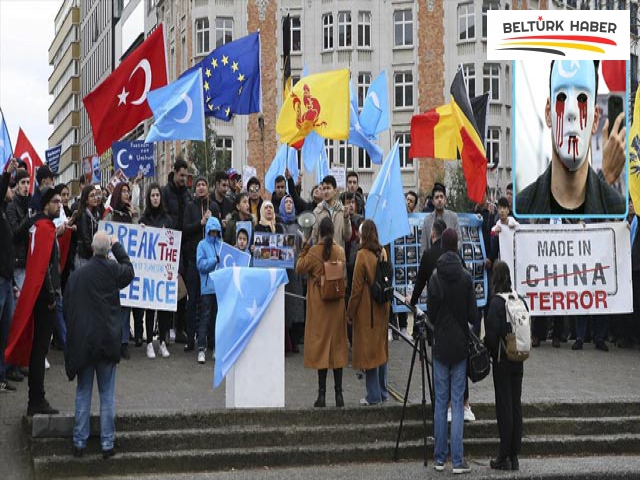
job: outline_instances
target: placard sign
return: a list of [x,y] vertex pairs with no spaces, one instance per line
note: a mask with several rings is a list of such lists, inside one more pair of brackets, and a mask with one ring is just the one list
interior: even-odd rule
[[515,229],[505,229],[499,234],[502,258],[511,268],[512,282],[517,292],[525,298],[532,315],[607,314],[633,312],[631,269],[630,236],[626,221],[609,223],[564,225],[522,225]]
[[[420,258],[419,254],[420,250],[420,242],[424,220],[427,214],[423,213],[412,213],[408,215],[411,231],[408,236],[397,239],[391,243],[391,257],[394,274],[393,281],[393,287],[403,296],[412,294],[412,287],[416,281]],[[424,311],[426,311],[427,295],[427,289],[426,286],[418,300],[417,306]],[[409,312],[409,309],[394,298],[392,306],[394,312]]]
[[486,306],[488,299],[488,284],[487,273],[484,267],[486,258],[486,254],[482,231],[482,227],[483,219],[476,214],[457,214],[458,222],[460,227],[462,239],[462,250],[460,253],[466,268],[471,274],[474,284],[474,288],[478,307],[482,307]]
[[295,266],[295,253],[294,249],[295,241],[295,235],[291,234],[280,234],[274,233],[254,232],[253,255],[253,266],[257,267],[293,269]]
[[101,221],[98,229],[106,231],[109,236],[115,235],[128,253],[134,268],[135,276],[129,286],[120,291],[120,300],[122,306],[134,307],[157,310],[177,311],[178,285],[178,268],[180,257],[181,231],[157,228],[146,226]]

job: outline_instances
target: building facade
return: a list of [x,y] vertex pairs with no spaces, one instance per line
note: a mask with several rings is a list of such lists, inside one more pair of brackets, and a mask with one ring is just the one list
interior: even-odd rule
[[48,144],[50,148],[58,145],[62,146],[59,170],[61,182],[68,183],[78,178],[79,171],[80,149],[79,143],[81,94],[80,87],[80,9],[79,0],[64,0],[55,18],[55,34],[49,50],[49,63],[54,68],[49,79],[49,92],[53,97],[53,101],[48,111],[49,123],[53,125],[53,131],[48,140]]

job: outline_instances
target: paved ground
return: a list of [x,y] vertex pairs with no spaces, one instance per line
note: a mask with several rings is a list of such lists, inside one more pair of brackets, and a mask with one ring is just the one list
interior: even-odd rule
[[[613,347],[609,353],[597,351],[588,343],[582,352],[572,352],[569,344],[563,344],[561,349],[553,349],[549,342],[533,352],[525,366],[523,402],[558,401],[605,401],[640,400],[640,391],[630,378],[640,378],[640,352],[636,350],[621,350]],[[121,363],[117,370],[116,405],[118,413],[138,411],[169,410],[181,411],[224,408],[224,385],[213,391],[213,363],[209,355],[207,365],[197,365],[194,353],[184,354],[181,345],[169,345],[172,356],[168,359],[147,360],[144,348],[131,348],[132,359]],[[18,392],[0,394],[0,478],[30,478],[27,448],[20,431],[22,417],[26,411],[26,381],[18,385]],[[310,407],[315,399],[317,384],[315,371],[303,369],[301,354],[286,358],[286,407]],[[51,369],[47,372],[45,384],[49,402],[63,413],[74,413],[75,384],[66,380],[62,352],[50,352]],[[389,383],[404,391],[407,379],[412,350],[403,342],[395,341],[390,344]],[[364,383],[353,370],[347,369],[344,376],[345,402],[355,406],[364,394]],[[493,383],[489,378],[475,385],[471,385],[471,403],[493,403]],[[419,401],[420,371],[414,373],[410,398],[414,401]],[[408,475],[423,471],[421,464],[402,464],[399,468]],[[299,469],[299,473],[310,478],[320,478],[323,469]],[[352,477],[350,467],[335,467],[335,478]],[[251,478],[251,472],[215,475],[211,478]],[[391,465],[375,465],[371,470],[391,473],[396,468]],[[93,412],[98,413],[97,391],[94,387]],[[282,471],[273,473],[268,477],[290,476]],[[387,477],[382,474],[372,474],[372,478]],[[354,466],[359,473],[369,470]],[[330,373],[328,383],[333,380]]]

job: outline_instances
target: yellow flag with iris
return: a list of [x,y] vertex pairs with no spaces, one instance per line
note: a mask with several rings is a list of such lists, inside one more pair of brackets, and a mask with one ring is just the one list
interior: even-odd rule
[[640,87],[636,92],[633,117],[633,123],[629,133],[628,142],[629,140],[629,187],[630,193],[636,212],[640,211],[640,183]]
[[349,69],[343,69],[328,72],[310,75],[303,78],[295,85],[284,102],[279,114],[276,126],[276,131],[280,136],[280,142],[284,144],[293,145],[304,139],[312,130],[324,138],[339,140],[347,140],[349,136],[350,116],[349,85]]

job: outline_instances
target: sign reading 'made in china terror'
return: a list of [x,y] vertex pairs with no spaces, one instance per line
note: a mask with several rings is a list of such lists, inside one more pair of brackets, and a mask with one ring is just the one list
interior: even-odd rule
[[608,314],[613,313],[628,313],[632,311],[632,297],[630,235],[626,222],[583,225],[522,225],[515,229],[505,229],[500,234],[500,246],[502,257],[510,266],[514,289],[525,298],[532,315]]

